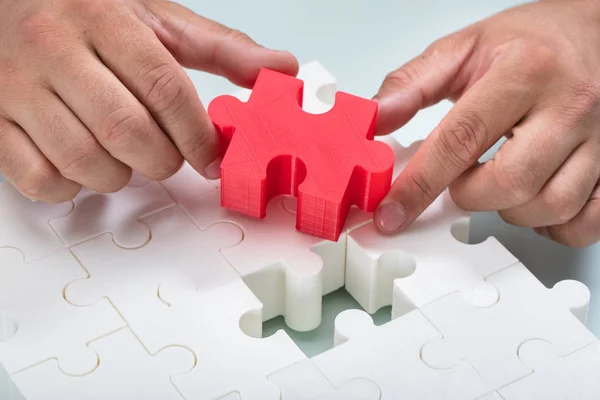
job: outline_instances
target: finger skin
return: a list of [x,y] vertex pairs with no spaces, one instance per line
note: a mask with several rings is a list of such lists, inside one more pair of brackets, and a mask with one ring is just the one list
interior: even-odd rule
[[550,239],[572,248],[584,248],[600,241],[600,183],[599,183],[589,200],[581,211],[575,218],[564,224],[540,228],[536,228],[536,232]]
[[[48,84],[90,131],[99,143],[111,156],[123,164],[119,169],[131,174],[127,169],[134,169],[152,180],[161,180],[170,176],[180,168],[183,158],[175,146],[165,134],[148,111],[137,99],[101,61],[90,53],[84,53],[56,66],[57,72],[48,76]],[[116,176],[111,177],[115,186],[120,186],[126,178],[123,171]]]
[[565,224],[577,215],[587,203],[596,184],[600,178],[600,149],[591,142],[586,142],[573,153],[569,158],[557,171],[535,198],[529,202],[520,206],[500,211],[500,216],[507,222],[517,226],[534,227],[548,226]]
[[375,213],[375,223],[383,233],[395,233],[412,223],[447,187],[454,180],[470,167],[517,122],[528,112],[533,103],[532,92],[523,89],[519,83],[505,79],[505,69],[491,70],[466,92],[441,122],[425,140],[415,155],[394,182],[391,189],[379,206]]
[[17,124],[0,116],[0,167],[0,173],[18,190],[25,196],[33,200],[43,201],[49,203],[59,203],[71,200],[75,197],[81,188],[78,184],[63,177],[40,151],[25,132]]
[[126,185],[131,175],[131,170],[125,165],[115,159],[97,142],[95,138],[56,94],[40,86],[35,92],[30,95],[30,100],[27,104],[9,102],[4,105],[7,114],[24,129],[38,148],[65,178],[95,191],[107,193],[117,191]]
[[469,169],[459,176],[451,183],[450,190],[453,199],[461,208],[471,211],[494,211],[508,209],[529,203],[542,189],[548,181],[579,145],[585,140],[588,135],[582,135],[578,122],[566,123],[567,116],[558,113],[552,108],[541,110],[532,110],[529,116],[512,128],[510,137],[495,154],[493,159]]
[[465,89],[468,83],[467,74],[461,73],[467,66],[467,62],[474,51],[477,35],[470,29],[465,29],[434,42],[421,54],[386,76],[373,100],[378,102],[378,111],[376,129],[376,135],[387,135],[402,127],[422,109],[434,105],[446,98],[454,98]]
[[200,70],[221,76],[241,87],[251,88],[255,81],[261,68],[267,68],[291,75],[296,76],[298,72],[299,66],[297,59],[288,52],[269,49],[258,44],[244,33],[198,15],[176,2],[157,0],[145,1],[145,7],[137,9],[139,17],[151,28],[163,44],[183,67]]
[[[115,74],[123,84],[146,108],[163,131],[173,143],[181,154],[195,169],[204,174],[207,166],[217,155],[217,135],[214,126],[208,117],[192,83],[182,68],[157,38],[151,29],[140,21],[133,12],[121,12],[112,11],[102,18],[111,18],[102,24],[102,30],[93,34],[92,43],[102,60]],[[114,29],[115,24],[123,29]],[[173,168],[173,174],[179,168]]]

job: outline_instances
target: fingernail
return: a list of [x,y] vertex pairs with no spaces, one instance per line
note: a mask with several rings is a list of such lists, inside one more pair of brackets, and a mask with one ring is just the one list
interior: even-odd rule
[[219,179],[221,175],[221,171],[220,167],[221,167],[222,158],[218,157],[218,158],[211,162],[205,169],[205,177],[210,180],[214,180]]
[[400,229],[406,220],[406,213],[403,206],[395,202],[389,202],[379,206],[376,213],[376,220],[381,230],[387,233],[395,233]]

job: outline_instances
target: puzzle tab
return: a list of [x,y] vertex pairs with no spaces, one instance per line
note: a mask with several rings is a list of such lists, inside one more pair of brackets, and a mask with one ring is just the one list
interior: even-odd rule
[[262,68],[248,102],[243,102],[232,96],[219,96],[209,104],[208,112],[220,135],[223,158],[221,173],[222,206],[258,218],[265,217],[267,202],[275,196],[284,194],[296,196],[298,200],[296,228],[302,232],[337,241],[351,205],[371,213],[390,189],[395,155],[387,144],[373,140],[377,113],[377,102],[340,92],[336,93],[335,104],[329,111],[319,114],[306,113],[302,108],[303,96],[303,83],[300,79]]

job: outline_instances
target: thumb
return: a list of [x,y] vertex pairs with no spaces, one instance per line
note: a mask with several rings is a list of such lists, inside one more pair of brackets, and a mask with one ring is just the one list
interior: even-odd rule
[[297,59],[290,52],[272,50],[261,46],[245,34],[199,15],[177,3],[163,0],[143,1],[144,9],[138,13],[147,25],[151,27],[159,39],[175,58],[184,67],[199,70],[224,77],[240,87],[251,88],[255,81],[261,68],[267,68],[291,75],[296,76],[299,68]]
[[415,116],[418,111],[435,104],[446,98],[451,98],[464,89],[467,83],[466,79],[461,79],[461,76],[466,77],[461,71],[472,53],[475,46],[475,36],[471,29],[465,29],[434,42],[421,54],[386,76],[373,100],[378,101],[377,135],[385,135],[395,131],[404,125]]

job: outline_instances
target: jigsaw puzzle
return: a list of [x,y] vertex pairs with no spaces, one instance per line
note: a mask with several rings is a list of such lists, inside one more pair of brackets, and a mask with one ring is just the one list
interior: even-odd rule
[[[600,341],[585,326],[590,293],[584,285],[574,281],[560,282],[552,288],[545,287],[493,237],[477,245],[468,244],[469,215],[457,207],[446,191],[408,230],[388,237],[374,229],[371,213],[352,206],[343,221],[335,219],[346,211],[334,211],[332,220],[305,220],[316,209],[294,196],[295,185],[287,186],[288,196],[277,196],[280,188],[254,192],[256,212],[264,199],[263,219],[221,206],[222,181],[206,181],[186,163],[175,176],[160,182],[150,182],[136,173],[123,191],[107,195],[84,191],[72,202],[52,206],[26,199],[6,182],[0,183],[0,365],[0,400],[180,399],[185,400],[413,400],[535,400],[540,399],[599,400]],[[334,347],[309,359],[283,330],[263,339],[262,322],[282,314],[291,328],[307,332],[321,325],[321,298],[343,286],[366,309],[342,311],[335,320]],[[321,118],[353,96],[336,94],[336,78],[316,61],[302,66],[298,75],[305,85],[290,76],[280,88],[297,107],[301,88],[303,113]],[[372,114],[362,115],[361,140],[376,148],[392,150],[394,162],[389,177],[398,175],[420,144],[403,147],[391,136],[368,141]],[[393,320],[377,327],[369,314],[392,303]],[[248,89],[230,96],[240,102],[259,99]],[[295,229],[293,221],[307,221],[308,233]],[[385,155],[378,167],[387,172]],[[341,154],[332,151],[330,162]]]

